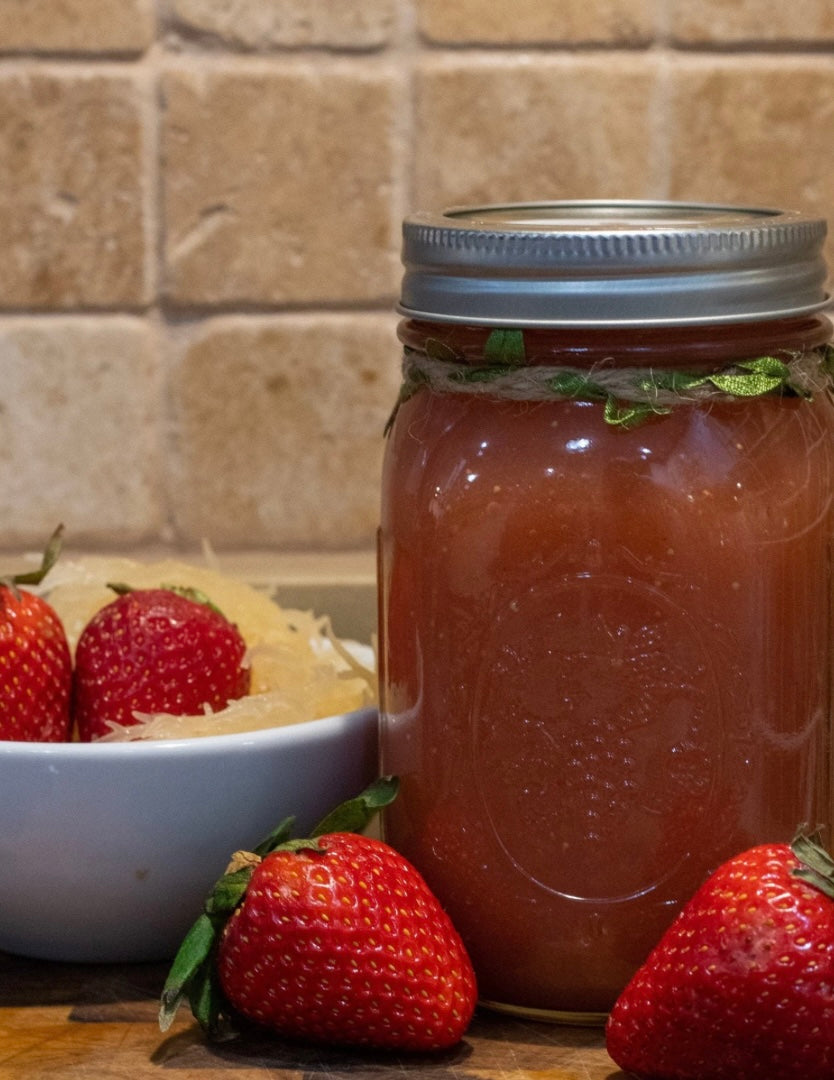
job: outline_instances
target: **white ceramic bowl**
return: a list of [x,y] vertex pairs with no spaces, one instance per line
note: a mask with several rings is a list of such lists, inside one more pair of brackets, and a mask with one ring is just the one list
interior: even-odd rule
[[168,960],[199,912],[207,891],[225,869],[232,851],[256,845],[284,816],[296,815],[299,830],[308,829],[339,802],[360,792],[377,774],[377,710],[371,707],[354,713],[253,733],[167,741],[100,744],[42,744],[0,741],[0,949],[32,957],[69,962],[122,962]]

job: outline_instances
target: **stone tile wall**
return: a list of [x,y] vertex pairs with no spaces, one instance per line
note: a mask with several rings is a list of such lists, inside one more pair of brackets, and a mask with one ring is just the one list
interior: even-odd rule
[[344,550],[373,546],[383,426],[398,388],[398,350],[394,337],[400,219],[408,210],[478,200],[595,197],[686,198],[797,205],[834,218],[834,4],[826,0],[350,0],[0,0],[0,549],[38,544],[60,519],[74,542],[88,547],[197,546],[204,537],[219,549]]

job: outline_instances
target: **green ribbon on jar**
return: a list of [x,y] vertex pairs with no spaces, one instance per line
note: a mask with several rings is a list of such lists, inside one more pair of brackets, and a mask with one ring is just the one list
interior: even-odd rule
[[522,401],[571,400],[603,402],[605,422],[624,428],[633,427],[653,415],[665,415],[678,406],[716,400],[750,399],[765,396],[794,396],[810,400],[815,393],[830,387],[834,368],[834,347],[830,346],[784,356],[766,355],[733,363],[724,369],[709,373],[647,368],[612,368],[597,366],[589,369],[527,364],[521,330],[496,330],[488,337],[484,352],[485,364],[469,365],[446,344],[430,338],[424,351],[406,348],[403,360],[403,382],[396,407],[385,429],[389,431],[398,407],[422,387],[440,393],[477,394]]

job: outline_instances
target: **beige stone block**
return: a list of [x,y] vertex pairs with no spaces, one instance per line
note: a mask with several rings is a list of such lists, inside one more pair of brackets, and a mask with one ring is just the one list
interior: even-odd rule
[[43,53],[113,53],[134,54],[143,51],[152,43],[154,35],[154,0],[13,0],[0,0],[0,51]]
[[357,0],[347,3],[342,0],[307,0],[303,3],[293,0],[239,0],[231,5],[225,0],[172,0],[170,8],[174,35],[189,39],[193,34],[210,35],[227,47],[257,50],[265,50],[277,47],[326,46],[353,48],[379,47],[387,42],[392,31],[397,4],[395,0]]
[[13,68],[0,74],[0,246],[0,309],[31,308],[46,309],[136,307],[148,301],[150,269],[144,200],[149,181],[144,110],[149,88],[133,76],[99,72],[80,73],[43,67]]
[[625,54],[552,55],[516,53],[509,55],[433,57],[423,63],[418,77],[415,164],[415,199],[421,210],[465,202],[598,197],[640,197],[651,193],[657,165],[652,159],[653,104],[656,80],[655,62],[650,58]]
[[834,5],[828,0],[718,0],[673,0],[669,10],[670,34],[673,39],[684,43],[797,42],[821,42],[834,40]]
[[181,457],[171,497],[178,533],[188,544],[207,539],[218,548],[349,549],[373,544],[378,520],[380,472],[384,443],[383,430],[399,389],[399,350],[393,315],[228,316],[209,321],[183,342],[176,358],[173,384],[176,432]]
[[654,15],[651,0],[561,0],[557,3],[544,3],[538,0],[417,0],[419,26],[426,38],[434,42],[483,44],[586,43],[634,44],[650,40],[654,31]]
[[668,108],[670,197],[674,198],[737,202],[800,209],[830,217],[834,203],[834,173],[830,167],[834,134],[834,67],[825,57],[747,57],[693,58],[678,63],[670,79]]
[[160,484],[161,450],[160,370],[150,333],[141,320],[127,316],[81,317],[62,316],[47,320],[31,317],[0,319],[0,375],[3,387],[0,412],[0,546],[41,545],[59,522],[65,523],[67,543],[136,542],[157,535],[161,526]]
[[169,70],[165,79],[165,169],[166,261],[169,298],[176,303],[282,304],[342,301],[373,301],[390,298],[397,284],[400,210],[396,193],[399,86],[392,71],[373,63],[288,61],[266,67],[244,63]]

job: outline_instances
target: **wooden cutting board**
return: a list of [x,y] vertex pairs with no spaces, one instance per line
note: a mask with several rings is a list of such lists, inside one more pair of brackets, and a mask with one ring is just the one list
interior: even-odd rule
[[437,1056],[356,1053],[291,1045],[261,1033],[251,1033],[227,1044],[208,1045],[186,1008],[164,1036],[157,1027],[157,1000],[167,969],[157,965],[65,965],[24,959],[0,953],[0,1080],[192,1080],[208,1080],[225,1073],[230,1080],[586,1080],[626,1080],[605,1053],[602,1030],[523,1021],[479,1011],[465,1040],[454,1050]]

